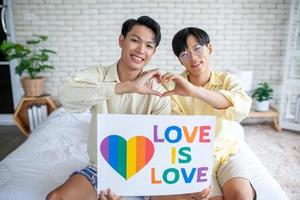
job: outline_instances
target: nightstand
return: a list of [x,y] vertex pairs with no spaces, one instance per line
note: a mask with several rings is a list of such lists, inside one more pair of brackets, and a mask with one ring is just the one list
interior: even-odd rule
[[57,108],[54,102],[51,98],[51,97],[47,95],[48,96],[32,97],[23,97],[20,102],[14,114],[14,120],[18,128],[20,128],[20,129],[25,136],[28,137],[30,133],[29,122],[28,114],[27,110],[31,105],[40,104],[45,104],[47,108],[48,114],[48,115],[52,112]]

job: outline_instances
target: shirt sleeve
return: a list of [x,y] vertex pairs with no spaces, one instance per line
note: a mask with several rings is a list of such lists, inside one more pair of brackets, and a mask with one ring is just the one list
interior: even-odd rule
[[116,82],[113,81],[109,82],[104,81],[105,76],[105,72],[104,68],[100,67],[90,67],[78,73],[63,83],[59,90],[59,98],[63,106],[67,111],[74,112],[82,112],[86,110],[95,105],[101,101],[108,99],[116,95],[114,91],[115,89]]
[[220,93],[232,103],[232,106],[228,107],[227,109],[219,110],[216,109],[216,114],[223,117],[228,120],[233,120],[239,122],[248,116],[251,106],[252,102],[251,98],[247,95],[241,85],[240,81],[236,76],[228,74],[225,78],[224,81],[223,87],[222,89],[218,91]]

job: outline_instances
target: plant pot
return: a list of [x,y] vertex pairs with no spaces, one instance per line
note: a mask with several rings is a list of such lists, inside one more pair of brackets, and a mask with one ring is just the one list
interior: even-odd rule
[[260,112],[264,112],[269,111],[269,100],[267,100],[260,102],[256,100],[255,103],[255,110]]
[[44,77],[38,77],[35,79],[31,79],[28,77],[24,77],[20,79],[24,90],[25,96],[33,97],[40,96],[43,94],[44,90]]

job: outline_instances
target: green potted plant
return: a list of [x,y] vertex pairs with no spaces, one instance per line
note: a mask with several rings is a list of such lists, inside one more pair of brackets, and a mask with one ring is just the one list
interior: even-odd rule
[[[44,42],[49,38],[43,35],[34,35],[34,39],[25,41],[27,45],[17,43],[13,43],[5,40],[1,43],[0,49],[6,56],[7,60],[11,61],[12,60],[17,60],[18,62],[17,67],[16,65],[15,71],[21,78],[21,82],[24,90],[25,96],[41,96],[43,93],[44,77],[39,76],[39,73],[50,69],[54,69],[53,65],[46,64],[51,54],[56,54],[56,52],[52,50],[44,48],[41,48],[37,46],[39,43]],[[21,76],[25,73],[30,76]]]
[[269,100],[273,98],[273,90],[269,85],[268,83],[264,82],[265,83],[260,83],[258,87],[255,89],[253,91],[251,95],[255,100],[255,110],[258,111],[264,112],[269,110]]

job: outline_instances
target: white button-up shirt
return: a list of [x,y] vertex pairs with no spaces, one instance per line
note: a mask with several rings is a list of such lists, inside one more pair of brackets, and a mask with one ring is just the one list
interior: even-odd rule
[[[98,113],[107,114],[107,113],[114,114],[151,114],[155,115],[162,114],[170,114],[171,110],[170,100],[169,97],[160,97],[153,95],[142,95],[137,93],[133,93],[118,95],[115,92],[115,86],[119,79],[117,69],[117,63],[109,66],[95,66],[85,69],[63,83],[60,89],[59,94],[60,100],[63,106],[67,111],[74,112],[83,112],[90,108],[92,115],[88,144],[88,152],[91,164],[96,165],[97,161],[97,148],[96,144],[97,116]],[[155,90],[163,92],[164,88],[154,80],[150,80],[150,86]]]

